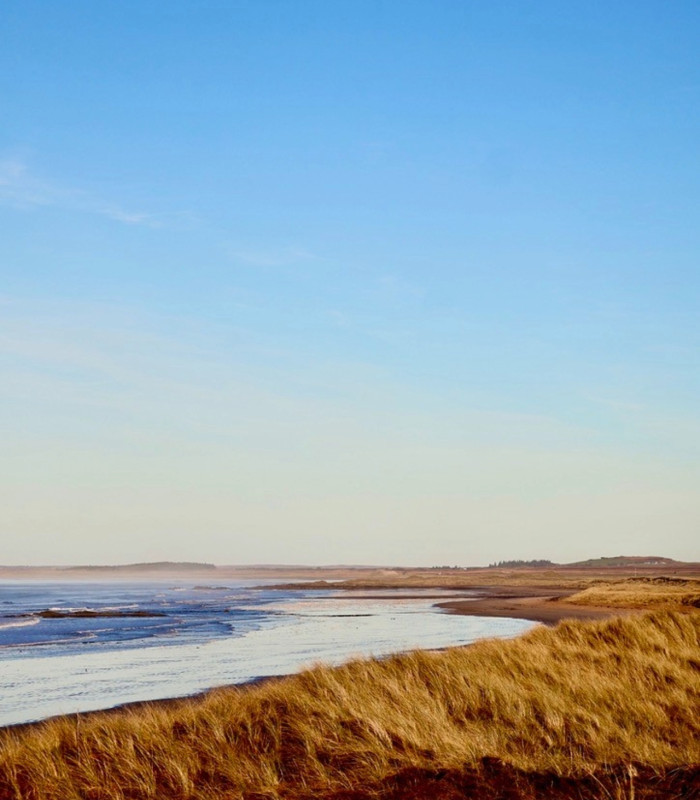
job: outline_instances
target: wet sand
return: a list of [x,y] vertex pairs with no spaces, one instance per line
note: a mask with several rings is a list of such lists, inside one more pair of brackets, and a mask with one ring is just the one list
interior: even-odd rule
[[452,613],[470,616],[519,618],[539,622],[552,626],[565,619],[580,620],[601,620],[616,616],[639,613],[636,609],[613,607],[578,606],[561,602],[567,597],[580,590],[562,589],[544,593],[542,587],[511,587],[504,586],[484,588],[484,595],[475,599],[451,600],[436,604],[437,607]]

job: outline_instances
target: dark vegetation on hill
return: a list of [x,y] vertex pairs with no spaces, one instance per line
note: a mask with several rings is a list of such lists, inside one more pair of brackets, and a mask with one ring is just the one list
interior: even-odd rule
[[614,557],[601,557],[562,564],[545,559],[525,560],[506,560],[490,563],[488,568],[531,568],[562,567],[566,568],[577,567],[585,568],[626,567],[646,567],[657,566],[666,567],[684,563],[668,558],[657,556],[618,556]]
[[577,562],[574,562],[564,565],[570,567],[589,567],[593,568],[602,567],[639,567],[660,566],[664,567],[687,563],[677,561],[673,559],[657,556],[617,556],[615,557],[605,557],[595,558]]

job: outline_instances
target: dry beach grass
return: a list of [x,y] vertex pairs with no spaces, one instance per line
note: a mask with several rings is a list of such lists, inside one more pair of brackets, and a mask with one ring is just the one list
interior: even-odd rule
[[661,577],[651,578],[631,578],[615,581],[596,581],[584,590],[564,599],[564,602],[576,605],[615,608],[676,608],[691,607],[700,608],[700,580]]
[[338,668],[318,667],[298,675],[249,687],[216,690],[202,697],[59,719],[0,732],[0,797],[28,800],[95,800],[261,798],[376,798],[693,797],[700,787],[700,614],[691,609],[686,612],[660,611],[602,622],[565,622],[552,629],[540,627],[513,641],[490,640],[441,652],[415,652],[380,660],[355,661]]

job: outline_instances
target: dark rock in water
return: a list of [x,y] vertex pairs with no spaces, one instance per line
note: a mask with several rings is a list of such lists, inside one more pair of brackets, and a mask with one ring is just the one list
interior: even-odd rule
[[231,587],[221,586],[198,585],[194,586],[194,590],[203,591],[231,591]]
[[163,613],[143,610],[129,611],[110,611],[88,610],[64,611],[51,609],[47,609],[27,616],[36,616],[49,619],[66,618],[107,618],[130,617],[138,618],[149,617],[166,617],[167,615]]

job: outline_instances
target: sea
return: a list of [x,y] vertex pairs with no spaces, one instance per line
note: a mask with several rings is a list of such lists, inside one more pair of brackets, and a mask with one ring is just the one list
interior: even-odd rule
[[525,620],[472,617],[445,613],[434,605],[441,600],[456,596],[455,592],[378,590],[361,594],[337,590],[274,589],[257,581],[226,581],[219,585],[204,585],[190,581],[169,579],[160,581],[58,582],[0,580],[0,726],[30,722],[54,716],[109,708],[126,703],[192,695],[211,688],[293,673],[319,663],[336,665],[355,657],[380,657],[417,648],[433,649],[468,644],[483,638],[516,636],[535,625]]

